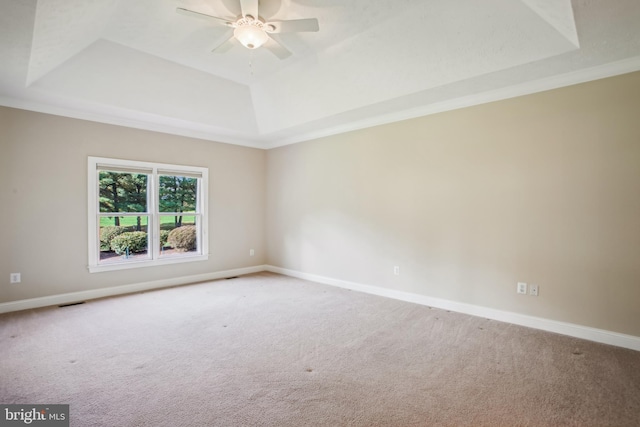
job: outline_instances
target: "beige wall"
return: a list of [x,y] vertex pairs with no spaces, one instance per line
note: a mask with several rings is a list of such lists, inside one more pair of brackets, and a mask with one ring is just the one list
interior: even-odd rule
[[[267,262],[272,265],[333,278],[399,290],[640,336],[640,73],[635,73],[557,90],[363,130],[270,150],[267,157]],[[516,295],[517,281],[539,284],[540,297]],[[393,276],[393,265],[400,265],[401,275]]]
[[[23,299],[180,277],[264,264],[265,168],[266,153],[261,150],[216,143],[194,139],[0,107],[0,154],[2,158],[0,166],[0,199],[2,203],[0,235],[0,279],[0,303]],[[208,261],[90,274],[87,269],[87,159],[88,155],[209,167],[209,238],[210,256]],[[22,272],[22,284],[9,285],[9,272]],[[257,250],[255,257],[249,257],[249,248]]]
[[9,276],[11,263],[10,262],[10,250],[11,244],[8,238],[8,229],[12,228],[10,215],[11,211],[8,201],[11,191],[9,181],[9,167],[12,150],[7,141],[8,135],[9,117],[0,111],[0,184],[0,216],[0,289],[9,286]]
[[[305,272],[640,336],[640,72],[562,89],[402,122],[265,151],[0,107],[0,215],[3,225],[0,230],[0,302],[208,273],[266,263]],[[88,155],[202,166],[210,168],[210,261],[90,274],[87,270],[87,202],[86,171]],[[539,298],[515,294],[518,280],[540,285]],[[23,284],[8,284],[9,272],[22,272]],[[401,276],[393,276],[393,265],[400,265]],[[256,248],[256,257],[248,257],[248,248]]]

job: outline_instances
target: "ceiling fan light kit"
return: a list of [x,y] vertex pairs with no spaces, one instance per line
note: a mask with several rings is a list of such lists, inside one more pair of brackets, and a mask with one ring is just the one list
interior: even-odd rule
[[250,49],[256,49],[263,45],[269,38],[269,37],[265,31],[265,25],[259,20],[257,20],[249,15],[243,18],[242,18],[235,23],[234,36],[242,45]]
[[230,46],[228,41],[235,38],[245,47],[249,49],[256,49],[263,46],[279,58],[284,59],[292,54],[276,40],[269,36],[270,33],[313,32],[319,31],[318,22],[316,18],[265,22],[257,16],[258,10],[258,0],[239,0],[243,15],[236,19],[226,19],[178,7],[175,12],[185,15],[207,20],[218,25],[224,25],[233,29],[233,34],[229,40],[224,41],[211,51],[222,54]]

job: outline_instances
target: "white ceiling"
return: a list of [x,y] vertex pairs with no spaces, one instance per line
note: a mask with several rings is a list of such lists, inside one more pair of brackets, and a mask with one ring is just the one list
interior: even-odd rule
[[249,146],[267,148],[322,136],[633,71],[640,70],[640,0],[260,0],[260,15],[267,20],[317,18],[321,29],[316,33],[287,33],[273,36],[294,54],[282,61],[263,49],[252,51],[238,45],[225,54],[210,53],[212,47],[228,37],[230,29],[175,13],[176,6],[231,19],[241,14],[238,0],[0,0],[0,105],[26,109]]

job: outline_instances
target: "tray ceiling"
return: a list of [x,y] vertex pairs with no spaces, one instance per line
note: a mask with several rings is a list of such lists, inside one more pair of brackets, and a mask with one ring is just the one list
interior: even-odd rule
[[326,135],[571,84],[640,69],[640,3],[636,0],[355,0],[260,0],[260,14],[267,20],[318,18],[320,32],[278,34],[274,37],[294,54],[282,61],[263,49],[250,50],[238,45],[225,54],[210,53],[212,47],[229,36],[229,29],[175,13],[178,6],[230,19],[240,15],[239,0],[0,0],[0,55],[4,58],[0,71],[0,105],[21,108],[256,147],[267,148]]

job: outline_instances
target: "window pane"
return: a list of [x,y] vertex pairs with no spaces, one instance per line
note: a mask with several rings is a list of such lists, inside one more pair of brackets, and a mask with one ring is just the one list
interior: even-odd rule
[[192,216],[186,215],[182,216],[166,215],[160,215],[160,257],[171,257],[182,256],[186,254],[200,254],[199,243],[200,239],[198,235],[197,216]]
[[198,180],[197,178],[174,175],[161,175],[159,178],[159,212],[185,213],[192,212],[196,213],[197,197],[197,188]]
[[127,173],[110,171],[98,171],[99,191],[99,198],[100,212],[147,212],[147,185],[148,175],[144,174]]
[[100,264],[128,262],[149,259],[148,240],[148,215],[140,215],[142,216],[110,217],[100,217]]

